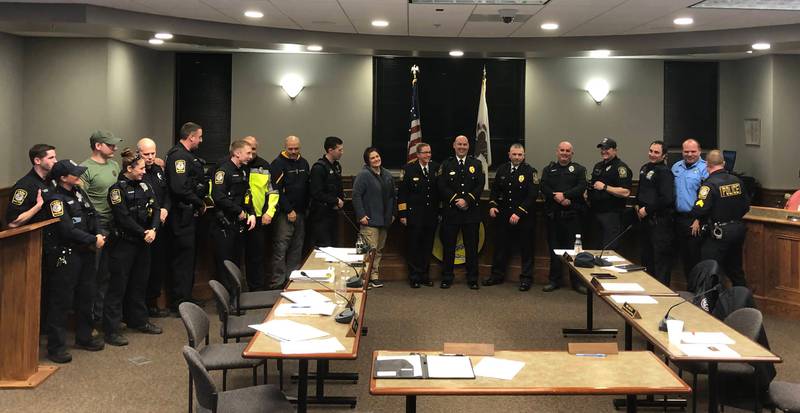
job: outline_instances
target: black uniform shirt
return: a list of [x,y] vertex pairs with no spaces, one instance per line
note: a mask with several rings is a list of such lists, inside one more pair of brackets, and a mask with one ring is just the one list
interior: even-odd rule
[[152,189],[155,195],[156,200],[160,208],[169,210],[171,207],[171,200],[169,194],[169,188],[166,175],[163,169],[155,163],[146,167],[146,172],[143,179]]
[[673,209],[674,201],[674,177],[669,169],[663,162],[655,163],[648,162],[640,169],[638,190],[637,197],[637,204],[641,207],[645,207],[648,215],[658,215],[662,213],[667,213]]
[[160,221],[160,207],[157,201],[155,192],[151,186],[143,180],[139,181],[133,181],[120,174],[120,179],[108,189],[108,202],[111,208],[115,227],[129,237],[143,240],[145,230],[157,229]]
[[76,185],[71,191],[59,186],[52,191],[50,196],[45,202],[46,219],[59,217],[60,221],[56,224],[55,237],[46,237],[45,242],[46,246],[70,247],[77,246],[87,246],[95,244],[98,231],[98,216],[87,195],[82,188]]
[[538,173],[535,168],[524,162],[520,163],[513,173],[511,171],[513,164],[509,162],[502,165],[497,169],[494,181],[491,187],[490,207],[496,207],[504,214],[516,214],[521,217],[533,212],[539,192],[539,180]]
[[324,156],[315,162],[311,169],[310,176],[310,192],[312,208],[320,210],[325,209],[330,210],[338,206],[338,199],[344,199],[342,180],[341,175],[342,171],[340,163],[337,160],[332,163]]
[[[443,218],[463,223],[475,223],[480,222],[480,213],[479,202],[485,183],[485,178],[481,161],[472,156],[467,156],[464,160],[464,165],[460,166],[457,157],[450,157],[441,164],[438,179],[439,194],[441,198],[443,207]],[[467,210],[461,210],[456,205],[456,199],[464,199],[468,206]]]
[[[31,209],[36,203],[38,191],[41,190],[43,199],[47,199],[54,188],[54,183],[50,180],[42,180],[32,167],[27,174],[17,181],[12,188],[11,195],[6,213],[6,225],[17,219],[19,215]],[[42,209],[25,224],[29,224],[45,220],[48,214],[43,203]]]
[[[585,207],[585,203],[583,195],[587,187],[586,174],[586,169],[581,165],[573,162],[563,165],[557,162],[552,162],[543,169],[541,180],[541,190],[544,197],[546,210],[551,212],[560,211],[582,211]],[[569,199],[571,202],[569,206],[564,206],[555,202],[552,195],[557,192],[562,192],[565,198]]]
[[607,212],[620,211],[624,210],[626,203],[626,197],[617,197],[606,191],[602,190],[595,190],[593,186],[595,182],[600,181],[604,183],[608,186],[621,187],[629,189],[632,187],[632,173],[629,167],[616,156],[612,160],[599,162],[594,166],[589,184],[588,191],[589,198],[592,210],[596,212]]
[[439,165],[431,160],[427,166],[427,175],[423,173],[419,160],[403,165],[402,178],[399,188],[398,201],[398,217],[407,219],[407,225],[436,225],[439,209],[439,196],[437,184]]
[[214,175],[211,194],[215,207],[227,217],[235,222],[243,210],[249,214],[254,214],[246,202],[246,197],[249,188],[248,167],[245,165],[238,167],[229,159],[220,164]]
[[714,172],[703,182],[698,192],[698,198],[690,214],[695,219],[704,220],[708,223],[723,223],[740,220],[749,211],[750,201],[744,186],[739,178],[722,169]]
[[180,142],[168,151],[166,163],[167,180],[169,185],[172,202],[184,206],[192,205],[196,210],[202,209],[205,205],[203,199],[207,193],[208,189],[203,166],[206,162],[185,148],[185,146]]

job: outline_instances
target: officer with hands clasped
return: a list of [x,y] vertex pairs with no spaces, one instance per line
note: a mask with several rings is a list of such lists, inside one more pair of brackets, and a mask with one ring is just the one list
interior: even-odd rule
[[648,156],[649,162],[641,167],[639,175],[639,185],[636,200],[636,211],[640,224],[641,256],[643,264],[652,275],[666,286],[670,285],[672,260],[671,245],[673,238],[674,192],[674,179],[672,173],[666,163],[665,145],[663,141],[657,140],[649,145]]
[[623,231],[623,215],[632,184],[632,173],[629,167],[617,157],[617,142],[610,138],[603,138],[597,146],[603,159],[594,166],[588,191],[589,203],[600,235],[595,243],[597,248],[615,249],[620,241],[614,239]]

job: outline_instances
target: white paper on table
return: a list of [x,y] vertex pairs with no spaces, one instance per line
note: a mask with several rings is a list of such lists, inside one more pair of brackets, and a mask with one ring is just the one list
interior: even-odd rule
[[[412,365],[414,374],[412,375],[415,377],[422,377],[422,366],[421,359],[420,355],[416,354],[412,354],[410,355],[395,355],[379,356],[375,359],[378,361],[387,360],[404,360],[408,362]],[[397,376],[396,372],[392,372],[396,374],[390,374],[385,371],[383,375],[380,371],[376,375],[386,377]]]
[[611,256],[603,256],[602,258],[609,262],[613,262],[611,263],[618,262],[627,262],[627,260],[619,256],[613,255],[609,255]]
[[645,290],[642,286],[637,283],[601,283],[602,288],[606,291],[619,292],[644,292]]
[[469,356],[445,356],[427,355],[427,360],[428,378],[474,378],[475,376]]
[[276,317],[280,317],[304,315],[325,315],[329,316],[332,315],[336,308],[336,304],[329,302],[322,303],[305,304],[287,303],[283,303],[274,308],[274,314]]
[[330,256],[322,257],[320,258],[324,258],[326,262],[336,262],[355,263],[359,263],[364,261],[364,254],[349,254],[347,255],[339,256],[335,258]]
[[326,339],[320,339],[300,341],[292,341],[290,342],[284,341],[280,343],[281,347],[281,353],[286,354],[300,354],[323,353],[334,353],[340,351],[344,351],[345,347],[340,343],[338,339],[334,337],[331,337]]
[[316,303],[332,302],[331,298],[328,297],[316,291],[309,289],[304,290],[288,291],[281,292],[281,296],[297,304],[310,305]]
[[308,325],[303,324],[290,320],[280,320],[274,319],[261,324],[248,325],[252,328],[280,341],[296,341],[309,340],[324,337],[329,335],[328,333]]
[[619,304],[629,303],[630,304],[657,304],[658,302],[653,297],[646,295],[611,295],[612,300]]
[[572,256],[575,256],[576,254],[574,250],[575,249],[553,249],[554,254],[557,256],[563,256],[564,253],[567,253]]
[[485,357],[474,367],[474,372],[476,376],[486,377],[507,380],[512,380],[520,370],[524,367],[525,363],[524,362],[490,357]]
[[357,250],[354,248],[344,248],[322,247],[314,256],[318,258],[323,258],[327,261],[331,262],[336,261],[341,261],[349,263],[360,262],[364,259],[364,254],[357,254]]
[[710,357],[733,358],[741,358],[740,354],[735,351],[725,344],[678,344],[677,347],[685,354],[690,357]]
[[[330,267],[326,269],[302,270],[293,270],[290,274],[290,280],[297,281],[312,281],[308,278],[322,282],[332,282],[334,278],[334,269]],[[302,273],[306,273],[305,277]]]
[[613,266],[600,267],[602,270],[611,271],[619,273],[627,273],[628,271],[624,269],[618,268],[617,267],[612,265]]
[[735,344],[735,341],[722,332],[693,332],[683,331],[680,342],[690,344]]

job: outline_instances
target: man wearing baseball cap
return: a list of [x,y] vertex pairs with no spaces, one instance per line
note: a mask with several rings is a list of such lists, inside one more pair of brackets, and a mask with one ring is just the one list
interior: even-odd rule
[[73,359],[66,347],[66,329],[68,312],[75,306],[75,347],[97,352],[105,347],[101,339],[92,336],[92,307],[95,291],[95,251],[102,250],[106,237],[98,232],[97,214],[86,193],[78,185],[81,176],[88,171],[86,167],[78,165],[70,160],[60,160],[51,169],[50,177],[58,184],[51,196],[45,201],[47,218],[58,218],[59,222],[55,226],[54,236],[45,238],[43,256],[48,278],[46,298],[48,310],[46,323],[48,358],[57,363],[68,363]]
[[588,193],[591,211],[596,221],[599,232],[595,242],[597,249],[603,248],[614,249],[618,243],[618,239],[609,245],[612,240],[620,234],[623,228],[623,214],[632,184],[632,173],[629,167],[617,157],[617,144],[614,139],[605,137],[596,145],[600,150],[602,160],[593,167]]

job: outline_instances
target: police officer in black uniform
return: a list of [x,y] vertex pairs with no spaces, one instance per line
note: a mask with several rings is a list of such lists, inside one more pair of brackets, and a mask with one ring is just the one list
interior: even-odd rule
[[[701,253],[701,260],[711,259],[715,260],[723,267],[734,286],[746,286],[745,275],[742,266],[742,250],[746,232],[746,226],[742,219],[749,210],[750,206],[750,199],[741,180],[724,169],[724,158],[720,150],[711,150],[706,157],[707,168],[709,176],[702,184],[698,193],[698,198],[690,214],[693,218],[702,222],[705,229]],[[701,226],[696,223],[692,226],[692,234],[701,233]]]
[[191,296],[195,272],[195,235],[196,217],[204,213],[206,208],[203,199],[208,192],[208,184],[204,170],[205,161],[193,153],[201,144],[203,131],[200,125],[188,121],[180,129],[180,141],[167,152],[166,169],[172,203],[168,223],[172,233],[172,288],[170,309],[176,314],[178,306],[181,302],[191,300]]
[[57,363],[66,363],[72,360],[71,354],[67,351],[66,342],[67,316],[75,303],[75,347],[97,352],[105,347],[101,339],[92,336],[92,311],[96,279],[95,251],[104,247],[106,237],[100,233],[97,214],[87,195],[79,186],[80,178],[87,168],[78,165],[70,160],[61,160],[53,166],[50,177],[57,182],[57,186],[46,201],[47,218],[59,218],[53,236],[46,237],[44,241],[44,260],[48,279],[47,300],[48,309],[46,327],[48,338],[47,346],[49,359]]
[[[566,141],[559,143],[556,154],[558,159],[543,168],[541,180],[541,189],[544,199],[547,230],[548,247],[550,251],[550,262],[549,283],[543,288],[543,292],[550,292],[560,288],[562,273],[561,259],[554,254],[553,249],[573,249],[576,235],[582,233],[581,226],[582,216],[587,208],[584,197],[587,185],[585,167],[572,161],[574,154],[572,144]],[[586,294],[586,289],[570,271],[571,286],[580,293]]]
[[6,212],[6,222],[9,228],[15,228],[26,224],[38,222],[46,219],[47,211],[43,209],[44,201],[55,187],[53,183],[47,176],[56,161],[55,147],[45,144],[37,144],[29,149],[29,157],[32,167],[30,171],[15,183],[11,190],[11,197]]
[[480,210],[480,197],[485,185],[485,177],[481,161],[469,155],[469,142],[465,136],[461,135],[455,138],[453,145],[455,156],[447,159],[441,164],[438,180],[439,195],[443,205],[443,216],[440,234],[443,250],[443,260],[441,288],[449,288],[455,278],[453,273],[457,235],[461,231],[465,253],[468,285],[470,289],[478,290],[478,251],[479,231],[481,219]]
[[237,140],[230,145],[230,157],[220,164],[214,174],[211,190],[211,194],[215,207],[215,218],[210,229],[214,245],[217,278],[231,291],[234,290],[223,262],[227,259],[240,267],[241,257],[244,251],[244,242],[245,232],[253,229],[256,224],[256,218],[249,200],[248,162],[252,159],[252,146],[244,140]]
[[594,166],[588,191],[590,206],[597,225],[598,235],[595,242],[597,248],[616,249],[619,240],[613,240],[623,231],[623,216],[632,183],[632,173],[629,167],[617,157],[617,144],[612,138],[603,138],[597,146],[600,150],[602,160]]
[[343,142],[339,137],[331,136],[325,139],[324,146],[326,154],[315,162],[310,171],[310,193],[311,197],[310,212],[310,222],[312,222],[312,246],[319,247],[335,246],[338,237],[337,224],[337,212],[343,208],[343,202],[344,198],[341,175],[342,171],[339,162],[343,153]]
[[113,241],[109,247],[110,268],[111,274],[108,291],[105,298],[103,319],[105,343],[116,346],[128,345],[128,341],[121,333],[121,324],[124,306],[127,327],[148,334],[162,334],[161,328],[150,323],[145,298],[150,269],[151,245],[155,239],[160,222],[160,209],[153,188],[143,180],[146,168],[144,158],[130,149],[125,149],[122,153],[122,168],[119,180],[109,188],[107,199],[113,216]]
[[407,227],[406,233],[407,239],[406,259],[408,265],[410,288],[418,288],[422,285],[433,286],[433,282],[429,278],[430,259],[434,242],[435,234],[439,213],[439,197],[437,184],[439,164],[431,161],[431,146],[426,143],[419,143],[416,147],[417,160],[403,165],[402,180],[400,184],[398,198],[398,213],[401,224]]
[[649,162],[641,167],[639,177],[639,183],[636,202],[636,212],[640,222],[641,256],[642,262],[649,272],[666,286],[670,286],[672,261],[671,246],[673,235],[672,231],[674,211],[674,177],[666,163],[665,145],[663,141],[657,140],[651,143],[648,154]]
[[[169,262],[170,231],[159,230],[155,240],[150,245],[150,268],[146,295],[149,317],[165,317],[169,315],[169,311],[159,308],[157,301],[167,278]],[[152,188],[157,202],[160,208],[157,212],[159,216],[159,227],[164,228],[171,205],[167,176],[163,168],[156,163],[156,145],[154,141],[148,138],[142,138],[137,144],[137,150],[145,162],[146,167],[144,176],[142,180]]]
[[503,283],[512,246],[520,245],[521,267],[519,291],[527,291],[531,288],[533,267],[535,226],[536,217],[535,208],[539,192],[539,179],[537,170],[524,161],[525,151],[521,144],[512,144],[508,154],[510,162],[502,165],[497,169],[494,181],[491,186],[491,193],[489,215],[495,222],[495,242],[491,276],[483,281],[484,287]]

